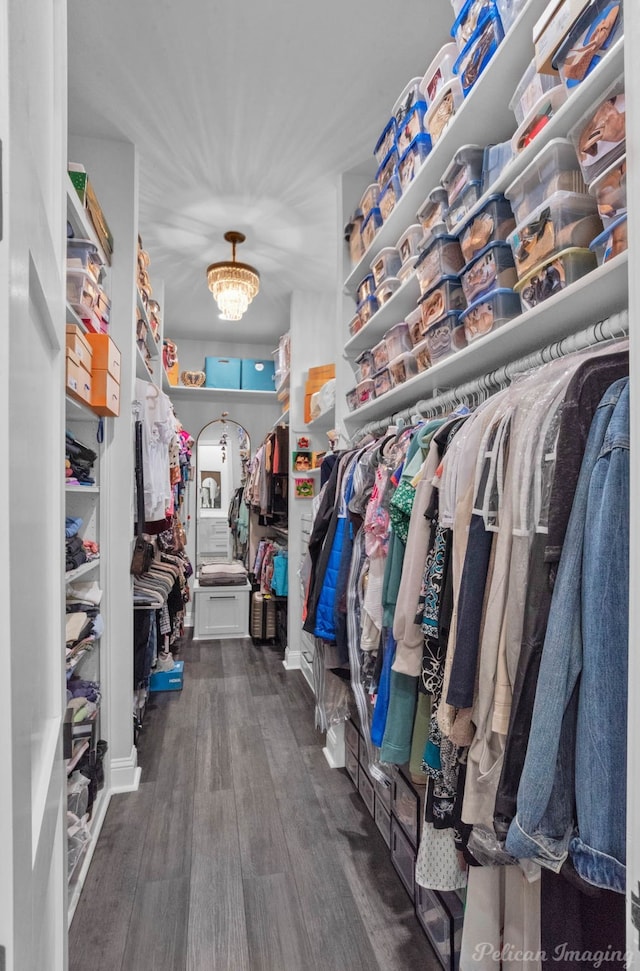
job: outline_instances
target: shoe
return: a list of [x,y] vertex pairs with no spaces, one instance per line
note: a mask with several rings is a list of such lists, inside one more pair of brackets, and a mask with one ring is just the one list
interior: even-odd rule
[[172,671],[175,667],[173,656],[170,652],[159,652],[155,669],[157,671]]

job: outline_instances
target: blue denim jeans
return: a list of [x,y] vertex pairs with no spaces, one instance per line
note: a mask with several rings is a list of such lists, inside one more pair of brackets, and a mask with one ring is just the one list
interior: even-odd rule
[[507,835],[506,848],[514,857],[529,858],[558,873],[569,852],[577,871],[586,881],[606,889],[625,892],[627,679],[629,550],[629,384],[625,378],[609,387],[594,416],[585,452],[554,589],[536,693],[530,737],[517,800],[517,812]]

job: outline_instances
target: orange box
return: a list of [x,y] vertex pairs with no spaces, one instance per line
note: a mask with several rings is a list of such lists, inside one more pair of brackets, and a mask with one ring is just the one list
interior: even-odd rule
[[335,363],[309,368],[308,375],[309,380],[312,381],[322,379],[322,384],[335,377]]
[[117,346],[113,340],[108,334],[100,333],[88,333],[86,336],[87,340],[91,346],[93,354],[93,370],[105,370],[109,372],[119,385],[120,381],[121,369],[121,355]]
[[78,358],[73,349],[67,347],[66,352],[65,381],[65,391],[72,397],[89,404],[91,403],[92,387],[92,375],[82,367]]
[[92,382],[91,405],[93,411],[99,415],[117,417],[120,412],[120,384],[107,369],[94,369],[92,373]]
[[178,386],[179,382],[179,374],[180,370],[179,363],[176,359],[176,362],[169,368],[166,371],[168,379],[170,385],[174,386]]
[[74,324],[66,324],[66,347],[72,350],[78,359],[79,363],[86,371],[91,372],[92,366],[92,347],[86,336],[80,328]]

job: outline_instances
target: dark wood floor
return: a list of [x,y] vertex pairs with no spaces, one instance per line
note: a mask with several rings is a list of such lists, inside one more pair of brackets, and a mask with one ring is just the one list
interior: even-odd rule
[[269,646],[255,647],[249,639],[187,643],[180,656],[186,661],[184,690],[154,695],[139,742],[142,781],[139,792],[113,796],[70,932],[69,971],[219,971],[398,971],[439,967],[414,916],[412,906],[390,862],[386,846],[344,770],[331,770],[322,753],[323,737],[314,729],[313,698],[301,673],[284,671],[280,654]]

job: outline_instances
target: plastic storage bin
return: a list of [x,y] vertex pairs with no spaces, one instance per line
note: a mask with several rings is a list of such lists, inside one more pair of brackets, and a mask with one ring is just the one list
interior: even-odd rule
[[350,259],[353,264],[358,263],[364,252],[364,245],[361,234],[364,220],[361,210],[357,210],[352,217],[351,221],[345,226],[344,235],[349,248]]
[[520,295],[513,290],[509,289],[498,289],[478,299],[461,314],[460,322],[464,327],[465,338],[469,343],[519,315],[521,311]]
[[241,360],[237,358],[223,358],[208,356],[205,359],[205,387],[210,387],[224,389],[232,389],[239,390],[241,386]]
[[395,118],[398,132],[400,129],[404,120],[416,103],[421,100],[420,85],[422,78],[413,78],[408,83],[403,90],[397,100],[392,110],[392,114]]
[[373,378],[376,398],[386,394],[393,387],[393,383],[390,372],[388,367],[384,367],[376,373]]
[[357,357],[355,362],[357,370],[356,375],[357,381],[360,382],[372,377],[375,371],[373,355],[370,350],[365,350]]
[[508,141],[491,145],[485,147],[483,158],[482,177],[482,193],[489,191],[510,163],[513,157],[511,141]]
[[359,305],[358,303],[357,311],[363,326],[365,326],[371,318],[377,311],[379,309],[377,300],[375,295],[368,295]]
[[555,75],[537,73],[535,59],[532,59],[517,86],[509,105],[510,110],[514,113],[517,126],[522,125],[526,117],[538,103],[543,95],[561,83],[560,79]]
[[184,660],[174,661],[174,666],[171,670],[154,671],[151,675],[149,681],[149,692],[153,693],[157,692],[182,690],[184,683]]
[[505,34],[507,33],[529,0],[496,0],[498,9]]
[[382,220],[386,221],[396,205],[402,194],[402,187],[397,172],[394,172],[380,196],[379,205]]
[[440,49],[429,66],[420,84],[420,90],[428,106],[432,104],[445,83],[454,77],[453,68],[459,52],[456,43],[447,43]]
[[463,928],[463,904],[458,895],[452,891],[438,892],[424,888],[416,884],[415,897],[416,915],[435,951],[443,968],[449,969],[458,968]]
[[89,240],[80,238],[69,238],[67,241],[67,270],[83,270],[91,274],[98,284],[101,278],[103,265],[99,255],[97,246]]
[[415,269],[420,288],[422,294],[426,293],[436,282],[439,278],[457,274],[462,268],[465,263],[458,239],[454,236],[445,234],[434,237],[419,257]]
[[397,125],[395,117],[392,117],[383,130],[374,149],[374,155],[377,161],[379,166],[394,146],[395,146]]
[[495,0],[468,0],[464,4],[455,20],[451,29],[451,35],[455,40],[459,51],[462,51],[483,24],[492,17],[499,17],[498,9]]
[[398,129],[396,140],[397,149],[400,156],[401,157],[416,136],[425,132],[424,121],[427,109],[426,101],[419,99],[405,116],[405,117]]
[[625,153],[626,139],[626,107],[624,87],[624,81],[621,76],[607,91],[595,108],[590,109],[569,132],[569,136],[575,146],[578,159],[585,181],[589,185]]
[[550,297],[561,291],[588,273],[596,267],[597,261],[594,253],[587,249],[579,248],[571,248],[563,251],[535,268],[515,286],[515,290],[519,293],[523,311],[530,310]]
[[504,196],[496,194],[489,197],[481,209],[458,229],[458,237],[465,262],[469,262],[490,243],[498,241],[505,241],[510,233],[515,229],[515,220],[510,203]]
[[352,338],[356,334],[362,329],[363,325],[360,315],[356,313],[352,319],[349,324],[349,332]]
[[377,182],[369,185],[364,193],[359,207],[362,212],[364,218],[366,218],[370,211],[378,205],[378,203],[380,192],[380,187]]
[[375,279],[372,273],[369,273],[362,281],[359,285],[356,291],[356,297],[358,305],[368,296],[373,295],[376,287]]
[[447,191],[448,207],[452,206],[455,201],[468,183],[481,181],[482,175],[482,169],[484,154],[484,148],[476,145],[465,145],[457,151],[443,175],[441,181],[442,186]]
[[426,329],[424,340],[427,346],[432,366],[452,354],[458,349],[454,343],[454,332],[461,330],[458,326],[461,313],[456,312],[445,315]]
[[427,134],[419,134],[413,139],[411,143],[403,154],[398,164],[398,174],[402,190],[405,191],[431,150],[431,137]]
[[624,31],[622,0],[593,0],[574,23],[553,58],[552,65],[559,73],[563,83],[569,91],[580,84],[598,65],[622,35]]
[[250,390],[271,391],[275,391],[275,365],[273,360],[242,359],[241,364],[241,389]]
[[374,283],[376,288],[386,277],[395,276],[401,265],[401,259],[396,247],[384,247],[377,255],[370,265],[371,270]]
[[494,289],[503,288],[512,289],[516,284],[518,279],[512,251],[508,243],[500,242],[492,242],[470,262],[466,266],[460,275],[463,291],[468,305],[480,296]]
[[423,229],[421,225],[417,224],[411,224],[408,228],[401,236],[397,242],[396,249],[400,257],[401,265],[404,265],[411,258],[418,255],[419,247],[423,237]]
[[411,343],[414,347],[422,341],[424,335],[422,325],[422,311],[419,305],[411,313],[406,316],[405,321],[407,325],[409,338]]
[[422,334],[424,335],[429,327],[438,320],[451,312],[464,310],[466,306],[463,290],[458,276],[448,276],[443,278],[419,300],[422,318]]
[[413,347],[412,352],[416,363],[417,371],[422,372],[428,369],[431,365],[431,359],[428,342],[424,337],[422,340]]
[[514,155],[520,154],[535,139],[566,100],[567,95],[565,90],[560,84],[542,95],[536,104],[531,110],[517,130],[512,138],[512,150]]
[[440,185],[432,190],[420,209],[417,214],[417,218],[425,237],[446,232],[445,212],[448,206],[448,197],[446,192]]
[[359,400],[358,395],[357,388],[353,388],[345,394],[347,406],[349,411],[354,411],[358,406]]
[[429,108],[425,120],[425,126],[434,146],[437,142],[464,101],[464,95],[459,77],[455,77],[443,85],[436,98]]
[[609,225],[605,231],[594,239],[590,244],[590,248],[596,255],[599,266],[614,258],[627,249],[627,214],[624,214]]
[[101,320],[96,314],[92,308],[80,303],[75,303],[71,305],[76,314],[89,330],[95,333],[100,333],[105,332],[106,328]]
[[579,167],[574,147],[568,139],[558,138],[549,142],[526,168],[505,190],[505,195],[509,200],[517,223],[522,222],[549,197],[558,191],[564,191],[585,194],[587,189]]
[[384,338],[386,345],[388,360],[391,361],[399,355],[411,349],[412,346],[409,334],[409,328],[406,322],[404,321],[395,325],[385,333]]
[[378,302],[379,307],[382,307],[395,294],[401,285],[401,280],[397,277],[386,277],[375,292],[375,296]]
[[387,345],[384,337],[380,342],[373,347],[371,353],[372,353],[374,368],[374,373],[379,371],[388,365],[389,361],[389,357]]
[[394,173],[399,160],[399,154],[395,144],[387,154],[382,162],[379,166],[375,177],[380,189],[383,190]]
[[417,363],[413,354],[411,351],[406,351],[390,361],[389,369],[394,387],[403,383],[418,373]]
[[482,22],[458,58],[454,66],[454,72],[459,78],[462,86],[463,96],[467,96],[491,60],[504,37],[504,33],[500,18],[497,12],[491,13]]
[[81,304],[89,308],[93,309],[97,301],[99,290],[99,286],[94,276],[88,270],[80,269],[68,269],[66,287],[67,301],[72,304]]
[[589,191],[593,194],[596,199],[599,214],[606,229],[613,220],[627,212],[626,170],[626,155],[604,172],[591,186]]
[[398,278],[403,285],[415,272],[415,267],[418,257],[416,256],[412,256],[403,264],[398,272]]
[[371,211],[366,219],[363,223],[361,235],[363,248],[362,256],[373,242],[375,236],[383,221],[379,208],[375,207]]
[[463,223],[470,212],[475,206],[482,194],[482,187],[481,182],[477,181],[470,183],[460,194],[453,205],[447,208],[445,212],[445,220],[448,231],[452,233],[457,231],[461,223]]
[[537,265],[562,250],[572,247],[586,247],[603,230],[594,199],[590,196],[561,191],[553,194],[521,224],[509,237],[519,279],[524,276]]
[[357,407],[360,407],[375,398],[375,387],[373,378],[368,378],[357,384],[356,389],[357,403]]

